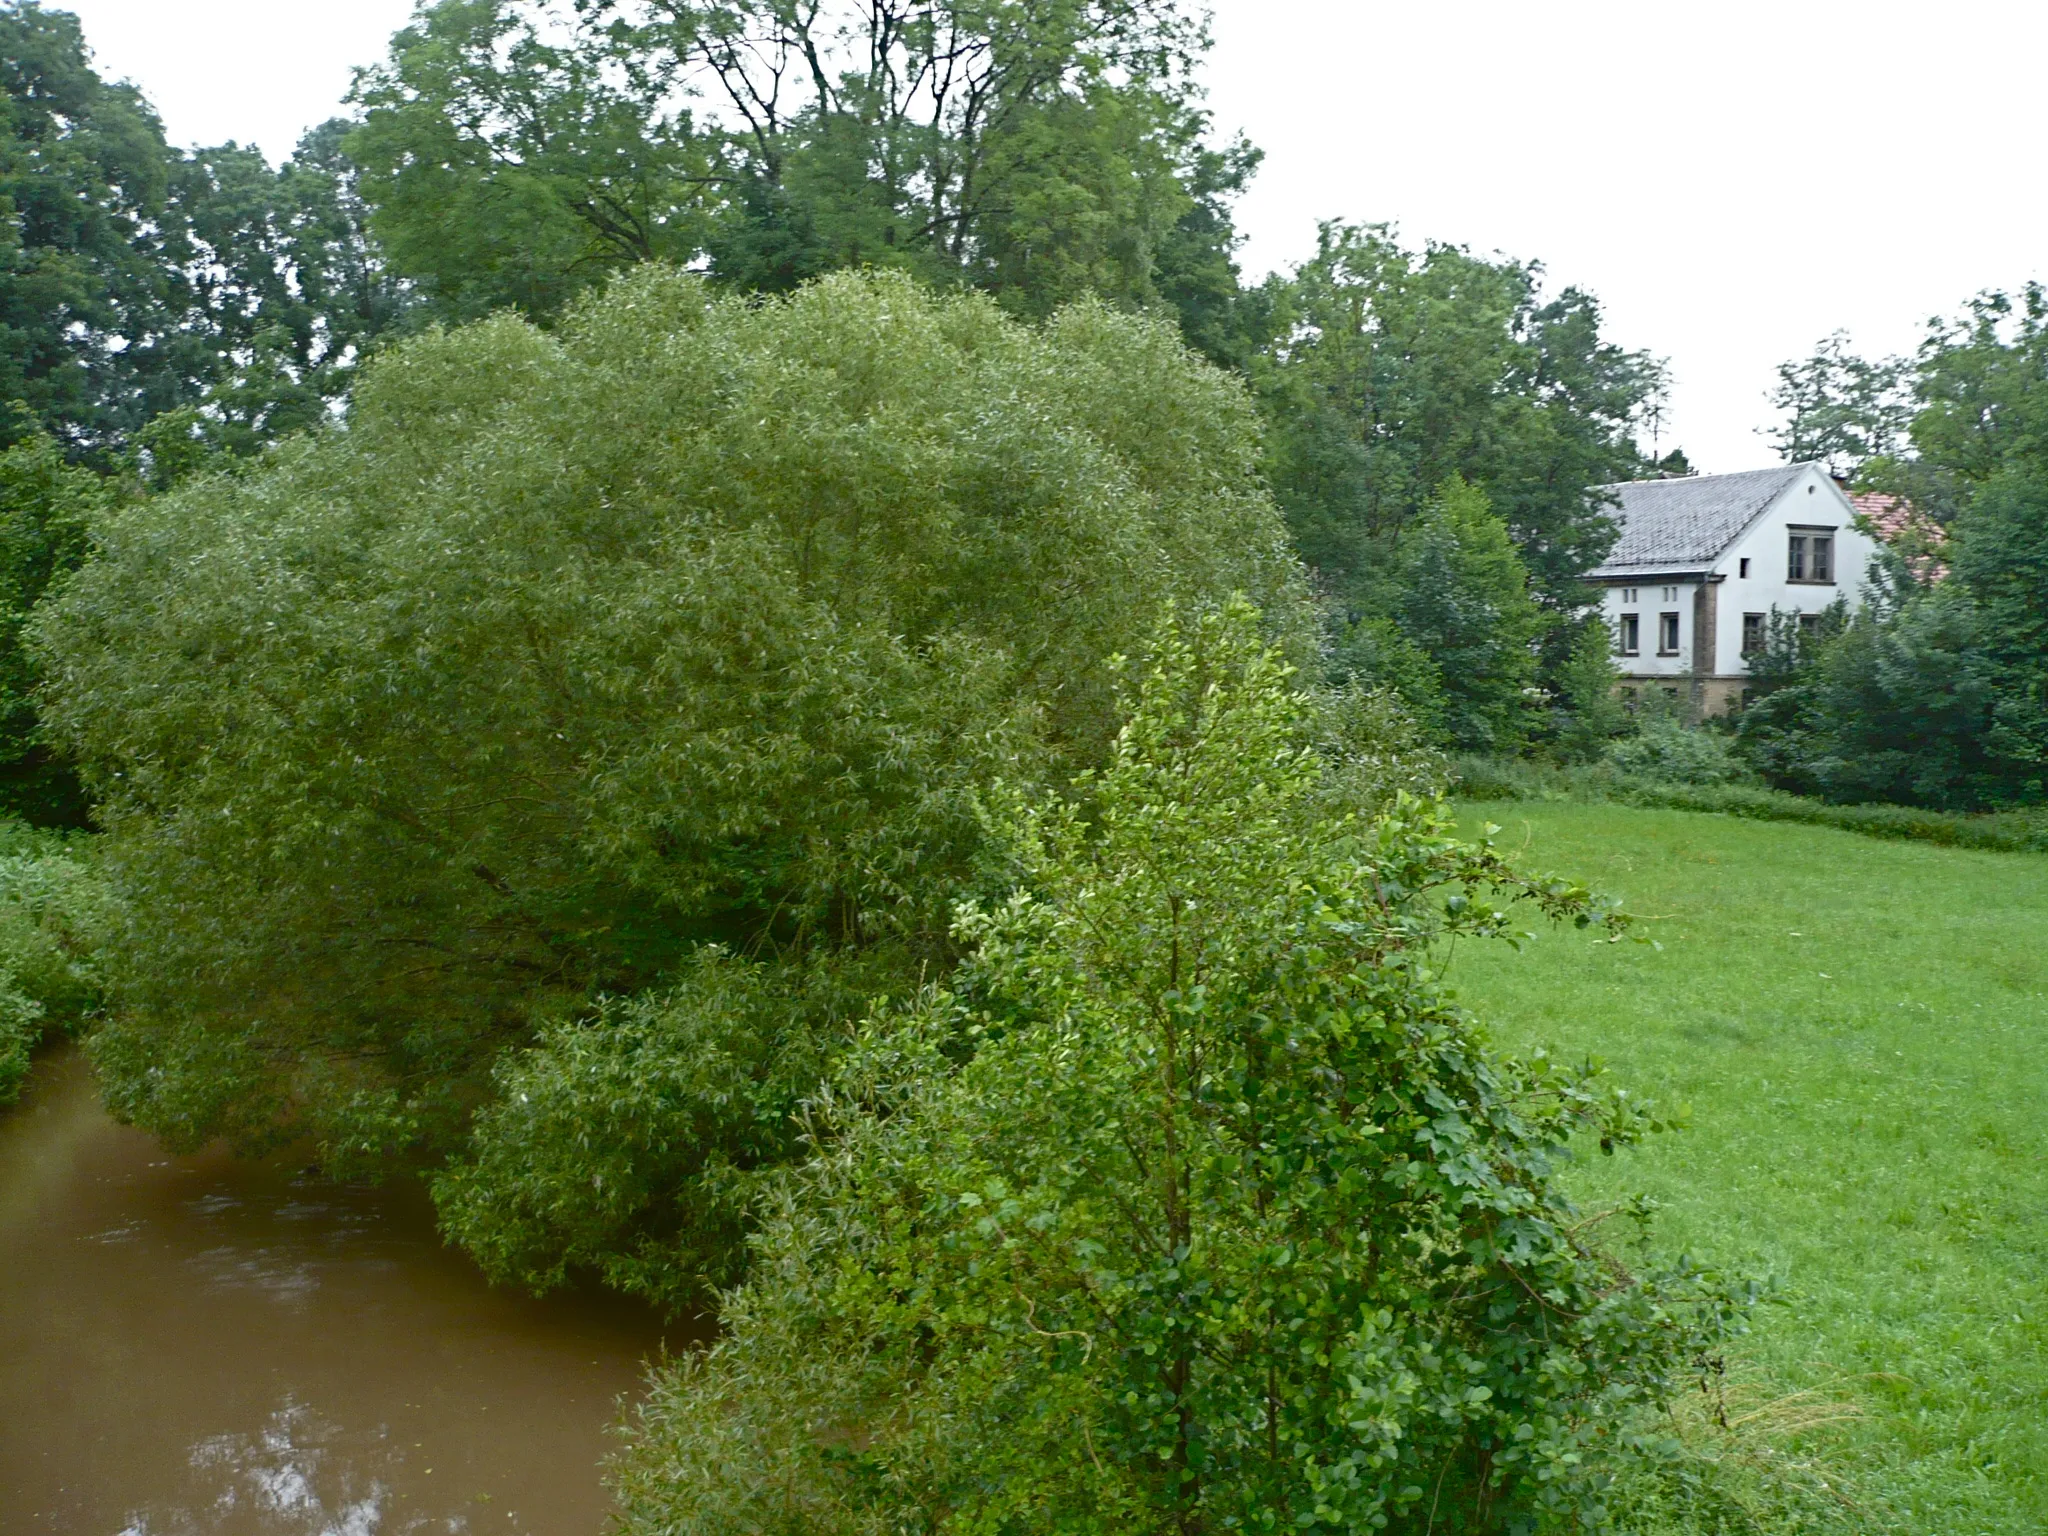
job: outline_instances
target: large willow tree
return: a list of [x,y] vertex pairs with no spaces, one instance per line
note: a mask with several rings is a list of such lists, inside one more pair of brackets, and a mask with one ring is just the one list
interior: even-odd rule
[[[702,1179],[779,1154],[790,1095],[809,1089],[836,1017],[950,963],[949,907],[983,878],[978,786],[1062,778],[1105,754],[1114,729],[1113,653],[1138,653],[1160,601],[1249,593],[1273,614],[1294,612],[1295,568],[1256,469],[1256,413],[1239,385],[1186,354],[1169,326],[1086,304],[1029,327],[977,296],[936,297],[903,277],[836,277],[767,304],[713,299],[694,278],[652,267],[584,303],[550,334],[508,316],[406,342],[369,368],[344,425],[283,446],[258,473],[201,481],[110,518],[99,556],[41,621],[52,721],[100,795],[112,863],[130,906],[115,1015],[95,1047],[116,1110],[178,1143],[310,1133],[330,1160],[460,1146],[502,1054],[545,1031],[556,1061],[644,1050],[616,1098],[546,1114],[543,1063],[518,1055],[530,1077],[443,1191],[457,1227],[505,1271],[544,1282],[563,1253],[593,1261],[704,1224]],[[645,1144],[607,1186],[574,1148],[609,1113],[611,1149]]]

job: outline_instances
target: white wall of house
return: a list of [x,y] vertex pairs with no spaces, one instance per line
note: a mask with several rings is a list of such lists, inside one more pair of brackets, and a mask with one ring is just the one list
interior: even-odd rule
[[[1725,577],[1717,595],[1717,674],[1726,675],[1748,671],[1741,654],[1744,615],[1783,612],[1819,613],[1844,596],[1852,610],[1861,605],[1869,567],[1877,552],[1876,542],[1854,526],[1855,509],[1832,479],[1817,468],[1809,468],[1738,538],[1714,568]],[[1833,541],[1833,581],[1826,583],[1792,581],[1789,574],[1789,543],[1793,532],[1803,529],[1824,529]]]
[[[1774,607],[1781,612],[1819,613],[1844,596],[1852,609],[1860,605],[1876,543],[1854,526],[1854,508],[1833,480],[1820,469],[1811,466],[1791,483],[1707,569],[1609,579],[1602,604],[1610,629],[1619,639],[1625,615],[1636,615],[1639,639],[1635,654],[1615,654],[1616,671],[1626,679],[1688,679],[1697,673],[1696,596],[1704,580],[1716,587],[1711,676],[1740,676],[1749,670],[1742,654],[1745,615],[1769,615]],[[1830,580],[1794,580],[1790,573],[1791,541],[1794,533],[1831,539]],[[1677,646],[1664,647],[1666,615],[1677,615]]]
[[[1650,577],[1608,587],[1605,598],[1605,610],[1611,631],[1620,639],[1624,615],[1636,616],[1638,643],[1635,654],[1616,653],[1617,671],[1631,677],[1674,678],[1690,676],[1693,670],[1695,601],[1699,580]],[[1677,646],[1667,652],[1660,643],[1666,615],[1677,615]]]

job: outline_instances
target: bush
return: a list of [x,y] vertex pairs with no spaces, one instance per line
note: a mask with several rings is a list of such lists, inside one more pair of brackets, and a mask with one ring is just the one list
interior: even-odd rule
[[1839,805],[1762,786],[1735,783],[1701,785],[1620,776],[1605,767],[1563,768],[1517,760],[1464,757],[1454,761],[1451,777],[1459,798],[1472,801],[1600,801],[1832,827],[1871,836],[2000,851],[2048,851],[2048,811],[2038,809],[1968,815],[1886,804]]
[[1838,805],[1760,787],[1739,785],[1699,786],[1628,784],[1615,786],[1612,797],[1625,803],[1717,813],[1768,821],[1785,821],[1832,827],[1872,836],[1999,851],[2048,851],[2048,813],[2042,810],[1966,815],[1884,804]]
[[34,1048],[49,1032],[76,1033],[99,1006],[101,985],[97,951],[109,926],[110,902],[84,844],[59,834],[35,831],[16,823],[0,822],[0,1108],[14,1102]]
[[500,1059],[495,1097],[480,1113],[469,1145],[434,1182],[444,1227],[494,1278],[542,1291],[562,1283],[574,1267],[677,1310],[738,1279],[754,1174],[800,1151],[796,1111],[829,1075],[835,1050],[853,1033],[850,1018],[890,976],[748,961],[709,946],[698,952],[661,991],[602,1002],[593,1012],[546,1027],[534,1047]]
[[[224,1134],[250,1147],[305,1133],[335,1171],[459,1147],[507,1049],[578,1052],[606,1031],[684,1015],[596,1003],[702,979],[707,945],[790,969],[758,992],[771,1035],[785,998],[835,995],[800,973],[863,958],[898,996],[952,964],[951,907],[986,877],[975,794],[994,777],[1044,783],[1102,759],[1116,727],[1114,654],[1140,652],[1159,602],[1249,592],[1283,625],[1308,622],[1281,523],[1258,477],[1258,418],[1241,384],[1189,356],[1168,324],[1085,304],[1028,327],[975,296],[939,297],[900,277],[836,275],[782,300],[714,300],[693,277],[649,267],[587,302],[546,334],[510,316],[409,340],[365,369],[343,429],[286,444],[237,477],[202,477],[104,520],[103,550],[38,618],[53,724],[101,795],[112,867],[130,901],[114,1015],[93,1046],[114,1109],[184,1147]],[[532,1203],[567,1200],[576,1148],[530,1149],[550,1195],[523,1181],[522,1139],[565,1121],[488,1117],[451,1225],[521,1273],[546,1274]],[[619,1218],[592,1152],[589,1211],[556,1210],[559,1232],[588,1234]],[[501,1195],[506,1231],[487,1237],[482,1214]],[[651,1137],[693,1138],[694,1110]]]
[[1531,758],[1461,754],[1451,758],[1450,781],[1455,793],[1462,799],[1504,801],[1566,799],[1576,798],[1589,778],[1589,771],[1579,766],[1563,766]]
[[1733,751],[1726,736],[1712,731],[1687,727],[1667,717],[1651,716],[1641,721],[1635,733],[1610,743],[1602,759],[1617,775],[1659,783],[1694,785],[1718,785],[1755,780],[1753,772]]
[[961,915],[973,956],[951,985],[869,1023],[833,1094],[813,1107],[815,1158],[779,1184],[754,1277],[728,1299],[722,1342],[663,1369],[619,1475],[629,1531],[683,1533],[1299,1530],[1480,1532],[1597,1525],[1609,1477],[1634,1451],[1637,1414],[1671,1398],[1726,1325],[1732,1296],[1686,1270],[1632,1272],[1598,1243],[1557,1185],[1575,1135],[1611,1148],[1646,1127],[1644,1112],[1585,1072],[1499,1056],[1435,980],[1433,938],[1503,934],[1513,897],[1587,925],[1601,912],[1582,887],[1519,876],[1487,846],[1458,843],[1440,804],[1403,796],[1380,817],[1329,812],[1310,710],[1241,611],[1191,624],[1163,640],[1110,766],[1079,797],[1012,813],[1025,892]]

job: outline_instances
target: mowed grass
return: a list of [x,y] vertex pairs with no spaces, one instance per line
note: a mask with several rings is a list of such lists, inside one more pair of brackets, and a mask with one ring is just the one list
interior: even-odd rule
[[1483,818],[1503,828],[1496,840],[1545,870],[1578,876],[1621,898],[1662,946],[1596,944],[1579,932],[1546,931],[1522,951],[1470,946],[1452,959],[1452,980],[1505,1046],[1601,1056],[1625,1086],[1691,1110],[1691,1127],[1578,1174],[1588,1201],[1640,1189],[1664,1202],[1660,1239],[1717,1263],[1770,1277],[1779,1299],[1761,1310],[1740,1354],[1774,1390],[1817,1389],[1854,1400],[1862,1415],[1805,1448],[1835,1467],[1855,1504],[1853,1528],[1947,1536],[2048,1531],[2048,855],[1982,853],[1866,839],[1845,832],[1601,805],[1515,803],[1461,807],[1469,831]]

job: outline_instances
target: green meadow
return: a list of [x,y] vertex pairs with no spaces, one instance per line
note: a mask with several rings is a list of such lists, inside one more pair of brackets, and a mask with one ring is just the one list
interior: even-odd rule
[[2048,858],[1879,841],[1831,830],[1608,805],[1514,803],[1465,806],[1468,831],[1483,819],[1539,867],[1586,878],[1637,913],[1656,944],[1598,944],[1575,932],[1544,932],[1522,950],[1467,948],[1450,962],[1458,989],[1507,1046],[1602,1057],[1626,1087],[1690,1112],[1689,1126],[1578,1174],[1583,1198],[1596,1207],[1638,1190],[1659,1200],[1658,1240],[1769,1280],[1772,1294],[1732,1362],[1734,1421],[1759,1430],[1743,1443],[1806,1470],[1839,1528],[1959,1536],[2048,1530],[2048,1017]]

